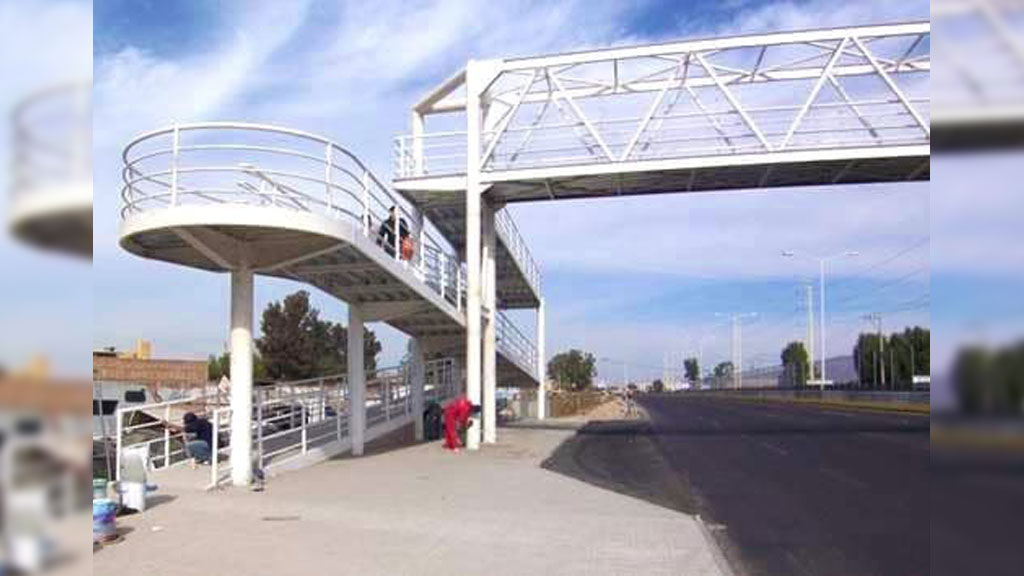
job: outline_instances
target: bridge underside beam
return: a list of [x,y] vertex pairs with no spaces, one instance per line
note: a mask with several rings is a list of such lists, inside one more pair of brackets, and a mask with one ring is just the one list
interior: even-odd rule
[[595,170],[588,174],[585,168],[576,166],[574,170],[546,170],[506,179],[503,173],[490,192],[503,202],[604,197],[665,193],[690,192],[888,182],[924,181],[930,180],[930,157],[925,146],[922,153],[888,157],[860,158],[836,158],[784,164],[773,162],[755,162],[747,164],[713,165],[673,168],[670,163],[656,169],[605,173]]

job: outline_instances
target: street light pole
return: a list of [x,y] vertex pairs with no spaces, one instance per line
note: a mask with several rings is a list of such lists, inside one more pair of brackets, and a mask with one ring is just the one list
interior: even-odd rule
[[733,388],[737,389],[742,387],[742,329],[741,327],[743,319],[750,317],[755,317],[757,313],[738,313],[728,314],[716,313],[716,316],[726,316],[730,318],[732,322],[733,342],[732,348],[733,362],[733,371],[732,376],[733,384]]
[[828,261],[842,257],[854,257],[860,254],[856,251],[846,251],[826,257],[816,257],[803,256],[793,251],[782,251],[782,256],[787,257],[803,257],[812,260],[817,260],[819,264],[820,334],[820,348],[819,352],[820,362],[820,377],[821,387],[827,381],[826,364],[827,355],[826,340],[826,300],[825,287],[826,265]]

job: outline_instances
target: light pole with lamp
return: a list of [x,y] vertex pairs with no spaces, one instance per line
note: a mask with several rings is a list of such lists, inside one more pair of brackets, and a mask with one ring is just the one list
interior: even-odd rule
[[827,262],[839,258],[860,256],[858,251],[846,251],[825,257],[816,257],[806,256],[793,251],[786,250],[782,252],[782,256],[791,258],[796,257],[801,257],[819,263],[819,280],[820,284],[819,288],[820,308],[820,349],[819,353],[820,359],[820,386],[824,387],[827,381],[826,368],[826,361],[827,357],[826,346],[825,283],[826,269]]

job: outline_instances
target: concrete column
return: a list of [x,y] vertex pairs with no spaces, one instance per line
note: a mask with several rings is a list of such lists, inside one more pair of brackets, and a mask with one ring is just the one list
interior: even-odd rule
[[[467,287],[466,321],[467,333],[466,356],[466,392],[468,400],[478,406],[481,401],[482,376],[481,339],[482,335],[481,244],[481,195],[483,191],[480,180],[479,166],[481,121],[479,64],[471,59],[467,64],[466,76],[467,94],[466,114],[467,120],[467,188],[465,197],[466,205],[466,241]],[[467,449],[474,450],[479,449],[481,424],[479,416],[472,416],[471,426],[467,432]]]
[[424,405],[425,361],[423,347],[418,338],[411,338],[410,343],[410,355],[412,415],[414,419],[415,441],[424,441],[424,424],[423,419]]
[[538,391],[537,396],[538,420],[544,420],[546,413],[546,324],[545,302],[543,298],[539,298],[539,306],[537,310],[537,323],[536,321],[537,333],[536,339],[537,345],[537,351]]
[[358,306],[350,304],[348,313],[349,317],[347,341],[347,374],[349,389],[350,412],[349,419],[349,436],[352,446],[352,455],[357,456],[363,455],[365,438],[366,420],[366,389],[364,359],[363,319],[361,311]]
[[231,483],[236,486],[246,486],[252,483],[252,448],[253,376],[253,339],[252,335],[254,296],[254,277],[251,269],[246,266],[231,271],[230,354],[231,387],[230,396],[231,413],[230,448]]
[[495,210],[485,202],[482,211],[484,293],[483,298],[487,314],[483,330],[483,388],[482,392],[483,442],[491,444],[496,443],[497,420],[496,415],[497,406],[496,397],[497,379],[496,375],[497,365],[496,337],[497,315],[496,282],[496,245]]

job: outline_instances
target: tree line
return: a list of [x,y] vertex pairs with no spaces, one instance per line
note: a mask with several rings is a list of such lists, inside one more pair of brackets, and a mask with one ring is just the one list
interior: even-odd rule
[[970,415],[1003,416],[1018,416],[1024,413],[1024,339],[1014,344],[995,349],[979,346],[970,346],[962,348],[956,355],[951,374],[959,408],[964,413]]
[[[287,296],[281,301],[271,302],[262,312],[260,325],[262,335],[255,341],[256,349],[253,360],[255,380],[295,380],[342,373],[347,371],[347,329],[343,324],[321,319],[319,310],[310,304],[308,291],[301,290]],[[364,327],[364,366],[368,372],[376,369],[377,362],[376,358],[382,348],[374,332]],[[230,353],[225,353],[219,356],[211,355],[208,362],[208,375],[211,380],[218,380],[223,376],[230,376]]]

